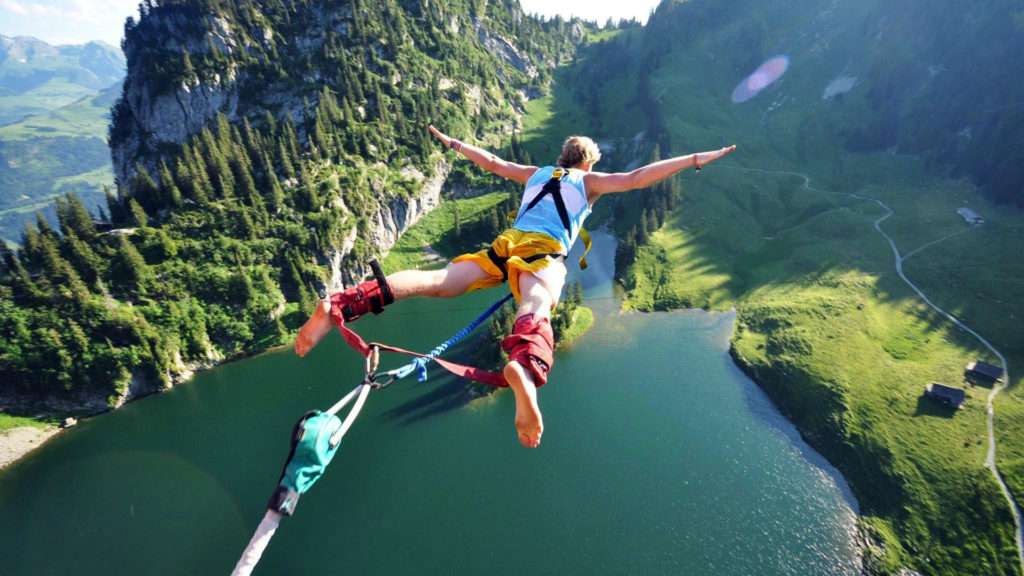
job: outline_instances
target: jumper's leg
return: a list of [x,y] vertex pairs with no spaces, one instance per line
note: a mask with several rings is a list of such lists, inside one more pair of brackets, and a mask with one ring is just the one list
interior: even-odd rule
[[[515,360],[511,360],[504,369],[503,373],[515,395],[516,401],[515,427],[518,433],[519,440],[524,446],[534,448],[539,445],[543,431],[543,420],[537,400],[537,385],[536,380],[530,369]],[[535,320],[548,319],[564,283],[564,267],[561,267],[561,273],[548,274],[547,283],[533,274],[525,273],[520,275],[520,285],[521,301],[516,320],[532,314]]]
[[[475,263],[468,260],[456,263],[450,263],[445,269],[428,271],[411,270],[397,272],[387,277],[387,283],[391,288],[395,300],[418,296],[439,297],[449,298],[460,295],[469,290],[476,281],[486,278],[488,274]],[[299,332],[294,344],[295,352],[303,357],[323,339],[334,327],[335,321],[331,315],[331,302],[329,298],[318,303],[312,315]],[[372,286],[377,280],[371,280],[367,283]]]
[[537,400],[537,388],[531,373],[516,361],[510,361],[504,368],[503,373],[515,395],[516,402],[515,425],[520,443],[524,446],[532,448],[538,447],[543,433],[543,421]]

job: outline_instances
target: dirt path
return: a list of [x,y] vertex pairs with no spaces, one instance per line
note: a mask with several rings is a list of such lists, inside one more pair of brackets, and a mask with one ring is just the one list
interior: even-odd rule
[[961,230],[932,241],[911,251],[905,255],[901,254],[895,242],[881,227],[881,223],[893,215],[894,211],[880,200],[855,194],[830,191],[814,188],[809,177],[803,173],[742,168],[727,166],[737,170],[779,175],[795,176],[804,179],[803,187],[810,191],[823,194],[848,197],[875,203],[886,212],[874,222],[874,228],[889,244],[893,252],[895,270],[901,279],[931,308],[960,328],[974,337],[999,359],[1003,369],[1003,383],[994,387],[987,399],[987,416],[988,450],[985,466],[991,471],[1010,507],[1016,527],[1016,542],[1022,569],[1024,569],[1024,528],[1020,509],[999,472],[995,462],[996,440],[994,429],[994,401],[997,395],[1004,390],[1011,381],[1006,358],[986,339],[952,315],[936,305],[904,274],[903,263],[906,259],[936,244],[980,226],[976,224],[965,230]]

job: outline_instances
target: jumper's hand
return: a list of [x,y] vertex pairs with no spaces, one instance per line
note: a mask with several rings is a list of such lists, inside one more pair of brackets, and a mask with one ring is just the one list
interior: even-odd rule
[[445,148],[451,148],[451,144],[453,139],[436,129],[433,125],[429,125],[429,130],[440,140],[441,140]]
[[732,144],[732,146],[727,147],[714,151],[701,152],[694,155],[695,167],[703,166],[713,161],[723,157],[735,150],[736,146]]

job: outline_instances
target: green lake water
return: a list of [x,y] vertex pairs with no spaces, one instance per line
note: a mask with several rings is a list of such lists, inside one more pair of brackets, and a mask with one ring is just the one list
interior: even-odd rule
[[[597,319],[592,329],[557,356],[551,382],[539,392],[546,428],[539,450],[520,447],[513,425],[514,399],[509,390],[468,402],[462,383],[434,366],[427,384],[411,378],[372,394],[325,475],[300,501],[294,517],[284,519],[255,574],[609,574],[857,575],[854,503],[844,482],[773,407],[759,388],[736,368],[727,354],[734,315],[696,311],[646,314],[618,312],[610,277],[613,243],[597,233],[590,271],[575,274]],[[0,474],[0,572],[3,576],[54,574],[229,574],[259,521],[280,473],[294,422],[309,409],[326,409],[361,380],[363,360],[333,333],[304,360],[285,349],[218,367],[169,392],[146,398],[72,428]],[[409,300],[353,325],[365,338],[425,351],[460,329],[503,293],[497,288],[448,301]],[[385,369],[406,360],[385,356]],[[464,355],[472,343],[453,350]]]

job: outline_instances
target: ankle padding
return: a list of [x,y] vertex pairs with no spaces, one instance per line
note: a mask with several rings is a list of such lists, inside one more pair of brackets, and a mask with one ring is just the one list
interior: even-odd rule
[[515,322],[513,333],[501,341],[501,348],[509,354],[510,358],[529,370],[534,376],[536,386],[541,386],[547,382],[547,375],[553,365],[553,348],[554,344],[553,333],[550,323],[547,317],[536,318],[534,314],[528,314],[518,318]]
[[385,306],[394,302],[393,291],[382,276],[376,280],[368,281],[339,293],[335,293],[330,297],[331,307],[331,314],[334,319],[335,323],[346,322],[351,322],[370,312],[377,314],[383,312]]

